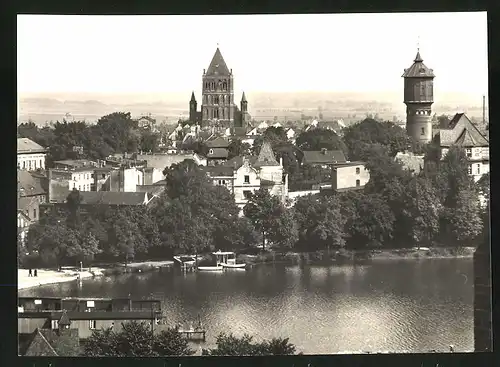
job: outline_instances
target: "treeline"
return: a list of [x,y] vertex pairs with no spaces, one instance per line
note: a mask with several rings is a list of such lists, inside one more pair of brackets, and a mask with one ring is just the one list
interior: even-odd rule
[[[83,121],[57,121],[51,126],[39,127],[32,122],[19,124],[17,131],[18,137],[29,138],[42,146],[48,148],[47,163],[48,168],[55,161],[69,159],[103,159],[114,153],[133,153],[141,150],[146,151],[157,151],[160,135],[147,129],[139,129],[137,120],[132,119],[130,112],[116,112],[100,118],[96,124],[89,124]],[[73,149],[80,146],[81,150]]]
[[[258,245],[305,251],[340,248],[353,249],[388,248],[404,248],[435,245],[458,246],[474,245],[484,237],[490,208],[482,209],[479,205],[479,193],[489,196],[489,175],[485,176],[476,184],[468,174],[468,162],[463,149],[455,147],[439,162],[439,147],[432,144],[418,148],[425,152],[427,163],[420,173],[413,175],[394,159],[395,154],[412,144],[403,130],[391,123],[366,120],[344,130],[342,139],[333,132],[314,130],[303,133],[296,139],[299,149],[341,149],[352,160],[364,160],[372,178],[362,190],[338,193],[333,192],[299,198],[293,206],[289,203],[282,203],[263,189],[251,195],[241,217],[232,195],[226,188],[213,185],[202,168],[189,160],[165,169],[166,191],[148,207],[126,208],[97,207],[81,209],[78,192],[72,192],[65,207],[58,211],[54,211],[29,229],[26,245],[20,251],[20,257],[27,253],[49,265],[96,259],[121,259],[170,256],[174,253],[201,253],[215,249],[240,251]],[[289,143],[281,128],[269,128],[263,136],[257,138],[252,148],[240,143],[232,143],[233,154],[246,150],[256,154],[265,138],[270,141],[278,158],[282,158],[291,176],[304,177],[307,168],[299,165],[301,151]],[[316,174],[328,174],[316,168]]]
[[202,168],[188,160],[166,169],[166,191],[148,207],[117,207],[95,206],[84,210],[80,204],[80,193],[75,190],[69,195],[65,207],[51,212],[29,229],[25,251],[46,265],[72,264],[76,261],[90,262],[96,259],[126,261],[131,258],[168,257],[176,253],[204,253],[218,249],[240,251],[260,245],[266,250],[269,245],[282,250],[312,251],[344,248],[349,249],[401,248],[441,244],[449,246],[472,246],[484,237],[483,224],[487,222],[489,211],[481,209],[478,198],[479,192],[490,189],[487,176],[476,185],[467,173],[467,162],[464,151],[452,148],[439,166],[439,170],[428,169],[415,176],[402,169],[401,165],[378,147],[374,147],[371,154],[378,166],[369,165],[373,178],[363,190],[339,193],[311,195],[299,198],[293,206],[282,202],[263,188],[251,195],[241,217],[232,195],[225,187],[213,185]]

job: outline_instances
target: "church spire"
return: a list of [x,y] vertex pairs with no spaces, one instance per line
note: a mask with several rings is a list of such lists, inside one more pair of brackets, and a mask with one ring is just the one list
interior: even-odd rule
[[194,91],[192,91],[191,100],[189,101],[194,102],[196,102],[196,97],[195,99]]
[[218,46],[210,64],[206,72],[206,75],[230,75],[230,72],[224,60],[220,51],[219,47]]
[[247,102],[245,94],[245,92],[243,92],[241,102]]

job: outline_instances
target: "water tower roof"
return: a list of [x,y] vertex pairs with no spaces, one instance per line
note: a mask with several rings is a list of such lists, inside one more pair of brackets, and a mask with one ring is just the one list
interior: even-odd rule
[[405,69],[404,73],[401,77],[408,78],[434,78],[435,76],[432,69],[428,68],[424,63],[419,51],[418,51],[415,57],[413,65],[409,69]]

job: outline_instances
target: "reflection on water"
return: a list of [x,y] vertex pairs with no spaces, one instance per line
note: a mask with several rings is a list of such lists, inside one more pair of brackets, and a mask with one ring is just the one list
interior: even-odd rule
[[92,280],[84,280],[81,289],[74,283],[64,283],[20,291],[20,295],[58,296],[135,297],[140,298],[152,295],[162,299],[167,322],[171,324],[195,321],[199,314],[208,331],[206,347],[213,346],[216,335],[221,332],[231,332],[239,336],[248,333],[256,338],[287,337],[304,353],[317,354],[339,353],[345,351],[400,351],[425,352],[433,349],[447,351],[450,344],[454,345],[456,351],[473,351],[473,284],[472,261],[468,259],[437,259],[433,260],[378,261],[362,266],[288,266],[278,265],[260,266],[246,272],[200,273],[183,274],[171,272],[130,275]]

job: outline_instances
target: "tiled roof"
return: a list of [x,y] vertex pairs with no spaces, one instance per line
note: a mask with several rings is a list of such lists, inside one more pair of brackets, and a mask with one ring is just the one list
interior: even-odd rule
[[488,139],[483,135],[480,132],[463,112],[455,115],[445,128],[439,129],[439,135],[440,145],[444,147],[448,147],[452,145],[460,145],[466,147],[480,147],[489,145]]
[[229,141],[226,139],[222,137],[217,137],[217,138],[210,140],[209,139],[206,143],[207,147],[212,148],[227,148],[229,145]]
[[338,150],[333,151],[331,150],[324,150],[322,151],[304,151],[303,154],[304,154],[303,158],[302,163],[307,164],[327,164],[342,163],[347,161],[343,152]]
[[46,149],[41,146],[33,141],[27,138],[17,138],[17,153],[31,153],[46,152]]
[[18,183],[16,188],[21,191],[20,194],[22,196],[29,196],[44,195],[48,192],[43,188],[43,182],[42,184],[43,177],[34,177],[30,172],[23,170],[17,169],[17,179]]
[[40,329],[37,328],[34,333],[33,338],[28,347],[24,355],[26,356],[41,357],[49,357],[58,356],[58,354],[50,343],[45,337],[42,333]]
[[338,122],[339,121],[319,121],[316,127],[320,129],[334,130],[338,130],[342,128],[341,127]]
[[204,167],[205,171],[207,171],[208,172],[210,176],[215,177],[222,177],[220,176],[227,177],[232,177],[234,174],[234,168],[230,166],[223,165],[220,165],[216,166],[210,166]]
[[230,75],[230,72],[225,62],[219,49],[220,48],[217,48],[210,64],[207,70],[205,75],[209,76],[220,75]]
[[[235,169],[236,169],[240,168],[243,164],[243,157],[241,156],[236,156],[229,160],[224,163],[224,166],[231,167]],[[249,159],[249,163],[252,167],[254,165],[257,160],[257,157],[253,156],[248,158]]]
[[207,155],[208,158],[227,158],[228,156],[228,150],[225,148],[210,148],[209,152]]
[[96,162],[89,160],[84,159],[80,159],[78,160],[66,160],[54,161],[55,166],[56,165],[61,165],[68,166],[76,168],[89,167],[93,167],[97,166],[97,162]]
[[117,192],[101,191],[97,192],[91,191],[80,191],[81,199],[81,204],[94,205],[102,204],[107,205],[142,205],[147,203],[148,199],[147,193],[143,192]]
[[434,78],[435,76],[432,69],[429,68],[424,64],[419,52],[418,51],[413,64],[410,68],[406,69],[405,68],[404,74],[401,76],[407,78],[411,78],[415,77],[418,78],[423,77]]
[[256,161],[253,165],[254,167],[269,166],[278,166],[279,164],[272,150],[271,146],[269,142],[265,141],[263,143]]

